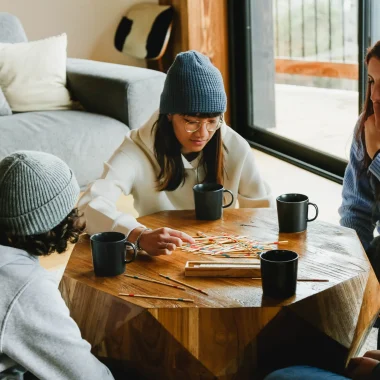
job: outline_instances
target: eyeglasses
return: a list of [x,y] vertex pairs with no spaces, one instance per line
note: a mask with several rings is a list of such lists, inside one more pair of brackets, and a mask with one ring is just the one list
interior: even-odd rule
[[185,126],[185,130],[189,133],[193,133],[199,130],[203,124],[206,124],[206,128],[208,132],[213,132],[220,128],[223,122],[223,117],[219,117],[219,118],[208,122],[204,122],[196,120],[197,121],[186,121]]

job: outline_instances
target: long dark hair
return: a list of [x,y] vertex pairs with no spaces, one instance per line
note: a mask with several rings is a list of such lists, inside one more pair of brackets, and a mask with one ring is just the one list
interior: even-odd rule
[[[367,171],[368,168],[371,163],[371,159],[367,153],[366,148],[365,140],[364,127],[365,123],[369,116],[374,115],[373,103],[371,99],[371,87],[369,84],[366,91],[365,100],[361,113],[362,115],[360,122],[359,127],[355,136],[355,137],[358,142],[361,142],[364,148],[364,156],[362,162],[362,167],[363,171]],[[368,49],[366,54],[365,61],[367,68],[371,59],[374,58],[380,60],[380,40],[376,44]]]
[[[172,123],[168,119],[167,114],[160,114],[151,132],[155,133],[154,142],[154,152],[160,168],[160,172],[157,176],[157,190],[162,191],[174,191],[185,182],[186,176],[181,156],[181,146],[175,135]],[[203,154],[200,164],[204,169],[205,173],[205,177],[202,182],[215,182],[223,184],[224,180],[224,155],[223,150],[227,150],[222,141],[221,129],[220,127],[202,150]],[[202,118],[211,118],[219,116],[222,117],[222,113],[202,113],[194,114],[190,113],[185,116],[196,116]]]
[[68,242],[72,243],[76,243],[78,240],[85,227],[85,223],[84,220],[78,212],[77,208],[74,208],[69,214],[61,223],[52,229],[52,230],[42,234],[31,236],[20,236],[7,232],[2,229],[0,231],[0,245],[7,246],[20,249],[25,251],[32,255],[39,256],[43,256],[48,255],[54,252],[62,253],[66,250]]

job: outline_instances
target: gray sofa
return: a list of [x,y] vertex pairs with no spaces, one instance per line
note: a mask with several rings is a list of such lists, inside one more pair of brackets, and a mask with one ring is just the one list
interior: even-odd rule
[[[128,130],[138,128],[150,119],[159,106],[159,100],[166,74],[147,69],[79,59],[67,59],[67,80],[70,93],[74,99],[79,101],[86,111],[65,110],[61,111],[47,111],[19,113],[0,117],[0,159],[17,150],[37,150],[54,154],[64,160],[74,171],[82,190],[89,183],[101,175],[104,163],[121,143]],[[0,42],[15,43],[28,41],[19,19],[7,13],[0,13]],[[69,44],[76,41],[68,41]]]

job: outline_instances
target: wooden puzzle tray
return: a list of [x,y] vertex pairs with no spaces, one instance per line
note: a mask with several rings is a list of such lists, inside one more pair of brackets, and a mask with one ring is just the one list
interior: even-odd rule
[[260,264],[259,260],[255,260],[254,262],[245,263],[241,262],[209,261],[187,261],[185,268],[185,276],[188,277],[261,277]]

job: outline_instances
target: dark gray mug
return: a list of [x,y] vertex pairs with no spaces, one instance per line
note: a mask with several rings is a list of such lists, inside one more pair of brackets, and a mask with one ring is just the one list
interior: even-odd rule
[[260,256],[261,275],[262,279],[263,295],[275,298],[282,299],[290,297],[296,293],[298,265],[298,255],[296,252],[288,250],[271,250],[263,253]]
[[[193,189],[195,206],[196,218],[202,220],[216,220],[221,218],[223,208],[229,207],[233,203],[234,199],[233,193],[229,190],[224,189],[224,188],[221,184],[211,183],[207,183],[205,184],[199,184],[194,186]],[[231,195],[231,200],[229,204],[223,205],[223,196],[226,191]]]
[[[125,272],[125,264],[134,261],[136,257],[136,248],[133,243],[128,242],[126,237],[123,233],[115,232],[104,232],[95,234],[90,237],[94,271],[96,276],[116,276]],[[132,251],[132,256],[128,261],[126,257],[128,249]]]
[[[294,193],[284,194],[277,197],[277,213],[278,217],[279,231],[282,232],[292,233],[305,231],[307,228],[307,223],[313,221],[317,218],[318,214],[318,208],[316,204],[309,202],[309,199],[306,195]],[[316,212],[315,216],[309,220],[308,215],[308,211],[310,205],[314,207]]]

